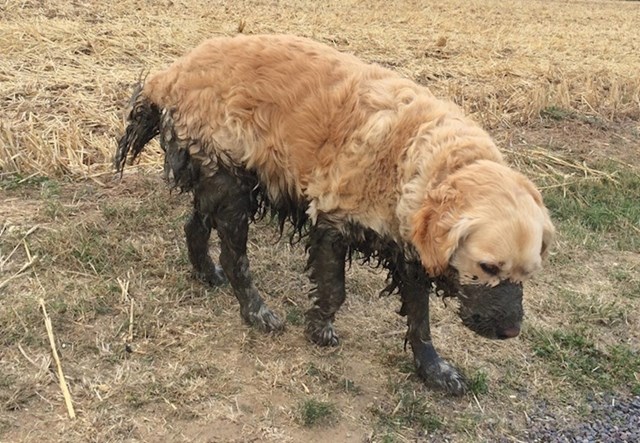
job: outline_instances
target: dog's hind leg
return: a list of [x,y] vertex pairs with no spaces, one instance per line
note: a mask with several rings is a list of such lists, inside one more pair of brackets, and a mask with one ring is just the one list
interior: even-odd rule
[[199,171],[189,154],[189,147],[194,144],[192,140],[185,138],[179,138],[176,133],[172,116],[170,112],[162,112],[160,130],[160,144],[165,153],[164,165],[165,173],[165,179],[170,179],[175,187],[179,187],[183,190],[194,189],[194,211],[184,226],[189,258],[192,265],[194,277],[212,286],[216,286],[225,283],[226,279],[221,268],[214,263],[209,255],[208,244],[212,227],[212,219],[199,209],[202,192],[198,191],[196,185],[199,181]]
[[[201,180],[195,189],[197,209],[211,218],[212,227],[216,228],[220,241],[220,262],[225,274],[231,285],[240,305],[241,316],[245,322],[267,332],[282,330],[284,325],[280,318],[267,307],[254,284],[249,267],[249,261],[246,253],[247,245],[249,218],[252,210],[251,195],[251,184],[244,182],[242,178],[236,177],[226,172],[220,171],[210,178]],[[192,232],[204,232],[196,225]]]
[[431,282],[420,263],[406,263],[398,268],[400,283],[400,293],[402,300],[401,315],[407,316],[408,329],[406,339],[411,346],[414,355],[414,359],[419,376],[430,386],[441,388],[455,395],[462,395],[466,389],[464,378],[453,366],[438,355],[433,345],[431,338],[429,318],[429,294]]
[[313,299],[313,305],[306,313],[306,335],[308,339],[321,346],[338,346],[339,340],[333,326],[333,322],[336,313],[345,300],[345,259],[347,251],[347,243],[341,232],[336,228],[321,218],[311,230],[309,244],[309,258],[307,267],[310,271],[310,279],[316,286],[309,296]]
[[205,217],[199,210],[195,209],[184,227],[189,258],[192,264],[194,277],[205,282],[212,286],[217,286],[226,282],[227,280],[221,267],[217,266],[210,257],[208,250],[208,244],[212,227],[210,218]]

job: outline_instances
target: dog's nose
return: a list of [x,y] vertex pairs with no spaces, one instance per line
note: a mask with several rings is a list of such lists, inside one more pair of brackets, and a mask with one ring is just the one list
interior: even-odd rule
[[520,331],[520,326],[515,326],[504,329],[497,334],[499,339],[504,339],[513,338],[519,335]]

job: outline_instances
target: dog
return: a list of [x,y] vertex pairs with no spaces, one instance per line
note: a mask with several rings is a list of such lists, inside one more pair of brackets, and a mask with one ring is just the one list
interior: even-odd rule
[[[540,193],[529,179],[507,166],[492,138],[454,103],[437,98],[426,88],[385,69],[309,39],[283,35],[238,36],[208,39],[168,68],[138,83],[131,100],[126,132],[119,141],[115,159],[116,169],[121,172],[129,158],[134,160],[150,140],[158,135],[165,154],[165,173],[174,185],[194,195],[194,210],[184,227],[189,256],[196,276],[214,287],[229,281],[238,300],[244,321],[265,331],[280,331],[285,323],[267,307],[253,281],[246,252],[248,225],[269,211],[279,218],[281,231],[288,224],[307,241],[312,305],[306,313],[306,336],[319,346],[336,346],[340,341],[332,323],[345,298],[345,261],[354,255],[377,262],[389,271],[387,293],[399,292],[402,303],[400,314],[407,317],[408,329],[405,342],[411,345],[418,374],[428,384],[458,395],[466,392],[465,378],[454,366],[440,357],[432,344],[429,321],[429,293],[434,292],[459,299],[459,315],[464,325],[482,336],[498,340],[518,336],[523,318],[523,283],[540,270],[551,245],[555,231]],[[220,240],[220,266],[207,253],[211,230],[216,230]]]

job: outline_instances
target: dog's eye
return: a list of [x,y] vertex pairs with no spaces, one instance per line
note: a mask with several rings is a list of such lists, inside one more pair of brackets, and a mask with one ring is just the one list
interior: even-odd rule
[[486,273],[490,275],[495,276],[499,274],[500,270],[500,269],[497,265],[485,263],[480,263],[479,265],[482,270]]

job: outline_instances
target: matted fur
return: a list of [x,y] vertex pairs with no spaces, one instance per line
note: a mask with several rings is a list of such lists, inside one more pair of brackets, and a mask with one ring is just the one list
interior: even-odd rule
[[[313,305],[305,314],[307,338],[322,346],[335,346],[340,342],[332,323],[345,298],[344,264],[355,250],[388,269],[390,282],[383,292],[399,292],[408,325],[406,341],[412,348],[418,373],[428,383],[460,395],[465,389],[464,379],[455,368],[439,357],[431,341],[428,295],[434,284],[446,295],[459,297],[459,316],[467,327],[486,338],[510,338],[519,334],[522,317],[523,282],[539,270],[553,235],[553,227],[539,192],[527,178],[506,166],[491,137],[452,103],[435,98],[428,90],[381,67],[363,63],[356,58],[310,40],[288,36],[241,36],[208,40],[169,67],[141,84],[134,94],[126,133],[120,140],[115,165],[121,170],[130,151],[134,159],[149,140],[159,133],[165,156],[165,171],[173,177],[174,185],[194,193],[194,212],[185,226],[186,241],[195,275],[214,286],[228,279],[240,304],[241,316],[246,322],[267,331],[281,330],[285,323],[267,307],[252,279],[246,249],[249,219],[270,209],[279,215],[281,230],[287,219],[298,233],[309,227],[308,249]],[[220,269],[209,256],[207,245],[213,228],[220,238]]]
[[[141,93],[161,109],[170,110],[178,137],[200,141],[189,148],[191,156],[213,172],[216,168],[214,158],[256,172],[271,201],[287,198],[309,203],[308,213],[313,222],[319,213],[328,214],[339,224],[355,223],[417,250],[426,269],[433,275],[443,273],[462,238],[468,238],[471,225],[503,219],[514,219],[512,224],[502,228],[520,231],[512,240],[516,243],[504,245],[483,257],[472,253],[474,261],[508,262],[520,281],[526,273],[539,269],[540,258],[531,251],[541,252],[549,242],[554,231],[538,192],[526,178],[504,166],[502,156],[489,135],[452,103],[435,98],[429,90],[380,66],[367,64],[352,56],[307,39],[290,36],[241,36],[208,40],[145,83]],[[461,275],[478,274],[477,269],[460,269]]]

